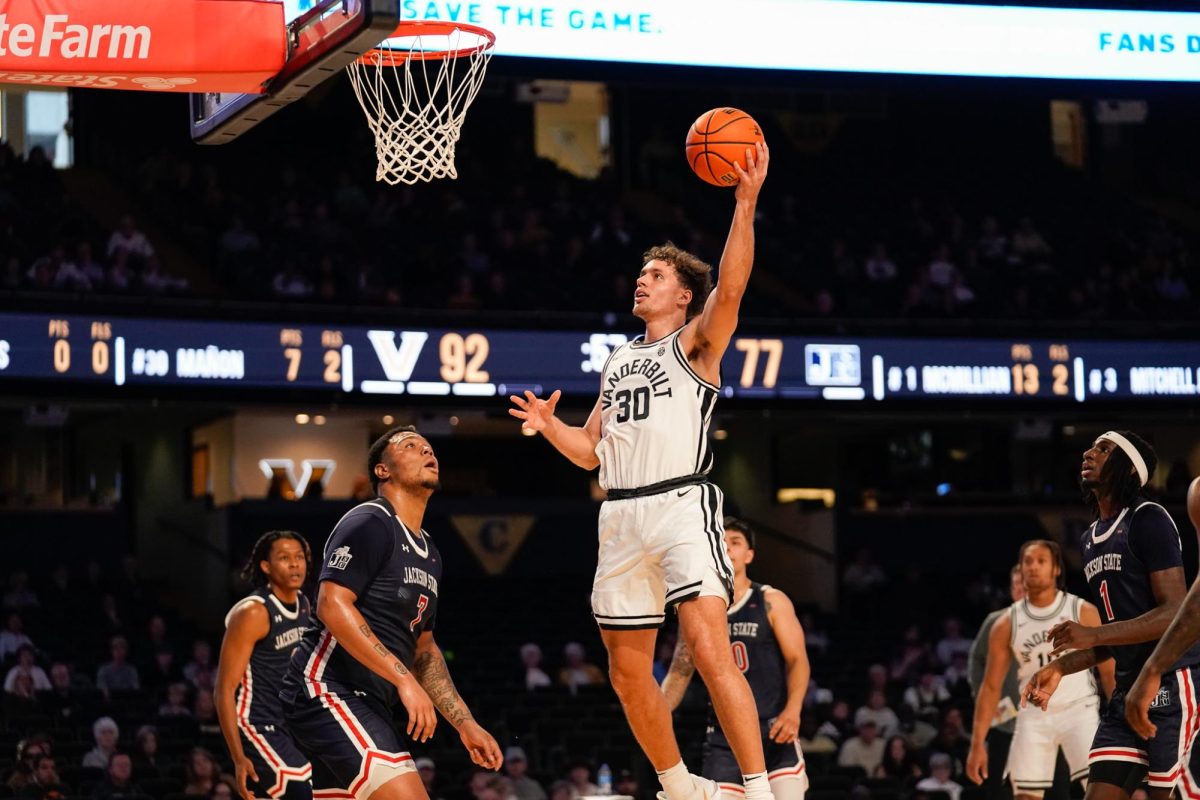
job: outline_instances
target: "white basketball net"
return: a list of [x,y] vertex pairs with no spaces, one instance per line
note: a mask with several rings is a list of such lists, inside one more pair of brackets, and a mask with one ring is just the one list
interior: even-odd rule
[[[388,39],[379,49],[393,54],[388,58],[372,53],[346,67],[356,95],[375,138],[378,165],[375,179],[389,184],[426,182],[445,177],[456,178],[455,151],[466,113],[482,84],[492,53],[491,43],[484,35],[456,28],[448,33],[425,33]],[[446,54],[438,58],[427,57],[432,53]]]

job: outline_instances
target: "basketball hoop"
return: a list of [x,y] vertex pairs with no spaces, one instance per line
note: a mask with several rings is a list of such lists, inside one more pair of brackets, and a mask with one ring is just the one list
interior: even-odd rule
[[466,112],[481,87],[496,38],[491,31],[474,25],[431,21],[402,21],[393,36],[346,67],[376,143],[377,166],[376,179],[394,185],[398,183],[413,184],[443,177],[456,178],[455,151]]

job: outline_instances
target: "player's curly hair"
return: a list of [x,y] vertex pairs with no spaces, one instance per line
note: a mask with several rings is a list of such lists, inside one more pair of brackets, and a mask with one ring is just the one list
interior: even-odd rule
[[752,526],[747,522],[739,518],[732,516],[725,516],[723,523],[725,531],[734,530],[740,533],[745,537],[748,546],[750,550],[754,550],[756,541],[756,533]]
[[289,539],[299,542],[305,555],[306,567],[311,568],[312,557],[309,543],[302,535],[294,531],[286,530],[274,530],[261,535],[253,547],[250,557],[240,572],[241,578],[257,587],[267,586],[268,580],[266,575],[260,568],[260,562],[269,560],[274,542],[283,539]]
[[662,260],[672,265],[682,285],[691,291],[692,297],[687,309],[686,318],[690,320],[701,313],[713,286],[712,267],[694,255],[669,242],[649,248],[643,255],[643,265],[652,260]]
[[383,462],[384,454],[393,437],[401,433],[419,433],[413,424],[392,427],[382,435],[372,444],[368,454],[367,469],[373,492],[378,493],[380,480],[375,474],[375,466]]
[[[1120,447],[1114,446],[1107,459],[1099,477],[1099,492],[1110,498],[1117,509],[1132,508],[1143,494],[1143,489],[1138,475],[1129,456]],[[1128,440],[1137,450],[1142,457],[1146,465],[1148,476],[1153,476],[1157,467],[1158,459],[1154,448],[1140,436],[1130,431],[1122,430],[1117,432]],[[1099,518],[1100,511],[1095,491],[1086,486],[1082,486],[1085,501],[1095,516]]]
[[1060,590],[1065,588],[1065,564],[1061,546],[1056,541],[1045,539],[1035,539],[1024,542],[1019,549],[1018,562],[1014,569],[1019,571],[1027,550],[1036,546],[1044,547],[1050,552],[1052,560],[1058,569],[1056,584]]

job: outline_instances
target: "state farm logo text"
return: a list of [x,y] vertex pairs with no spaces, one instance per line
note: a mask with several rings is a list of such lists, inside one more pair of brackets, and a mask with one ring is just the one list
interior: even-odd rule
[[0,14],[0,57],[8,55],[25,58],[37,56],[44,58],[55,57],[65,59],[105,57],[111,59],[148,59],[151,40],[151,29],[147,26],[100,24],[88,26],[69,23],[69,15],[46,15],[41,21],[41,29],[27,23],[10,24],[6,14]]

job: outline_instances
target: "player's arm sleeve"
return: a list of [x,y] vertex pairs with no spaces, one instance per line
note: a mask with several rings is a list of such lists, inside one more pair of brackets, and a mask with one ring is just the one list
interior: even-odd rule
[[1166,511],[1157,505],[1146,505],[1135,512],[1130,528],[1136,533],[1130,540],[1131,549],[1150,573],[1183,566],[1181,544],[1178,531],[1172,519]]
[[359,513],[341,521],[331,535],[324,552],[324,559],[319,578],[320,582],[331,581],[343,586],[360,596],[391,555],[394,544],[394,536],[384,517],[371,513]]

